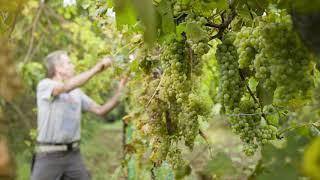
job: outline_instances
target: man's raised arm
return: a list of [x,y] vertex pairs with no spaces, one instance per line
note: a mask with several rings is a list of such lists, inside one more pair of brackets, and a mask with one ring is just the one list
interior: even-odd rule
[[85,83],[96,74],[107,68],[111,65],[112,62],[110,58],[104,58],[92,68],[84,72],[77,75],[62,83],[57,83],[52,92],[52,96],[56,96],[62,93],[71,91],[72,90],[81,86]]

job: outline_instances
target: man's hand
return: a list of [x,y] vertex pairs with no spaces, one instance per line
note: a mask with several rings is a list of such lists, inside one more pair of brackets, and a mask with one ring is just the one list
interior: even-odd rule
[[70,79],[64,83],[60,83],[54,87],[52,94],[54,96],[56,96],[62,93],[71,91],[72,90],[79,87],[89,80],[92,77],[99,72],[100,72],[111,66],[112,62],[112,59],[109,57],[105,57],[92,68],[91,69],[80,74]]
[[128,77],[126,76],[127,77],[123,77],[120,81],[118,88],[118,91],[122,91],[122,88],[123,90],[125,86],[128,81]]
[[112,59],[110,57],[106,57],[101,60],[101,61],[96,64],[95,68],[97,68],[98,72],[100,72],[111,66],[112,62]]
[[102,116],[108,113],[115,107],[119,104],[120,98],[123,92],[122,92],[128,80],[128,76],[124,77],[120,80],[118,88],[115,94],[109,101],[105,102],[105,104],[101,105],[100,105],[96,103],[92,104],[89,108],[89,111],[101,116]]

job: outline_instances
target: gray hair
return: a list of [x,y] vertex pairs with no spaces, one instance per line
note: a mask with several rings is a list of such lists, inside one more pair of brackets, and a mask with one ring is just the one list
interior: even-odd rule
[[48,78],[52,78],[55,74],[55,66],[59,63],[63,56],[68,56],[67,52],[63,50],[59,50],[55,51],[49,54],[45,59],[45,64],[47,71],[47,76]]

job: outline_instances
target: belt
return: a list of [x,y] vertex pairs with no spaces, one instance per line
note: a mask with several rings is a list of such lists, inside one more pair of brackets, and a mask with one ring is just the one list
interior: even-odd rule
[[65,143],[67,144],[59,143],[38,143],[38,145],[36,147],[36,152],[40,153],[45,152],[49,152],[66,151],[72,151],[78,149],[79,149],[80,143],[79,141],[75,141],[77,142]]

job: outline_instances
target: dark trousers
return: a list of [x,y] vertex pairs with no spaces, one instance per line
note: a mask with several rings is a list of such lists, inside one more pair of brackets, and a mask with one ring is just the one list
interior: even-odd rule
[[78,150],[58,152],[42,153],[37,153],[36,155],[31,177],[32,180],[90,180],[89,174],[85,167],[81,156],[79,148]]

